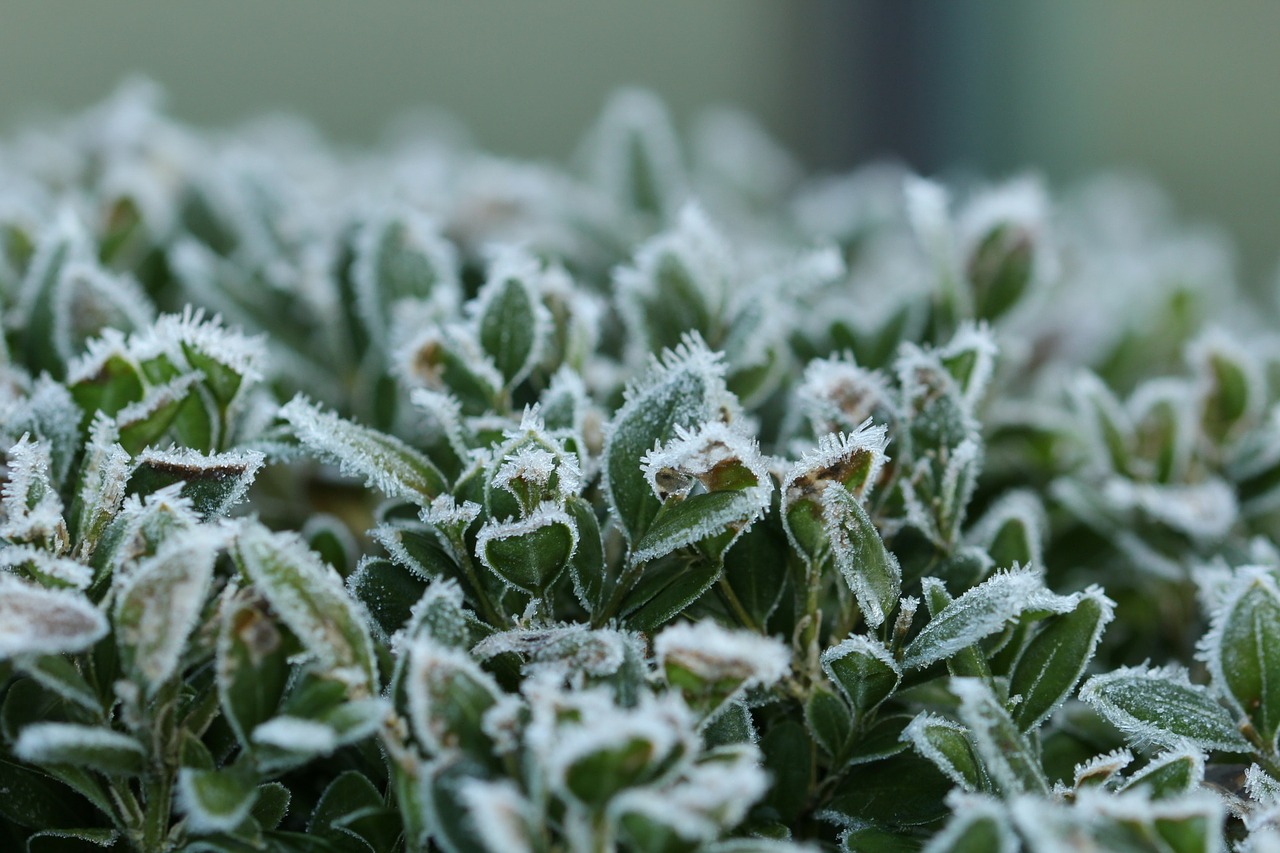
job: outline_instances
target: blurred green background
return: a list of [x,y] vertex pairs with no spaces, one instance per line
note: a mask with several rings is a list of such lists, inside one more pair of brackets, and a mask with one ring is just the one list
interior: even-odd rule
[[106,95],[124,76],[137,71],[165,85],[177,117],[213,126],[279,108],[307,116],[335,140],[356,143],[375,141],[392,118],[415,106],[439,105],[461,118],[484,147],[515,155],[564,159],[611,89],[629,83],[659,91],[683,122],[704,104],[732,103],[752,111],[811,168],[838,170],[893,151],[926,174],[958,168],[996,177],[1032,166],[1045,172],[1056,187],[1106,167],[1139,171],[1163,183],[1184,215],[1222,224],[1241,246],[1244,276],[1255,282],[1274,274],[1280,228],[1280,99],[1280,3],[1266,0],[1213,4],[1195,0],[1002,0],[935,2],[904,0],[452,0],[306,0],[114,0],[110,3],[75,0],[4,1],[0,9],[0,124],[10,129],[34,113],[78,109]]

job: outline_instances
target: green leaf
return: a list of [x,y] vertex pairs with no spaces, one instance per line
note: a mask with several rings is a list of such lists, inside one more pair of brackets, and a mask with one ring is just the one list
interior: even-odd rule
[[635,630],[652,630],[668,622],[704,595],[718,581],[721,571],[718,565],[706,560],[687,561],[674,559],[658,564],[647,566],[639,582],[625,598],[619,611],[627,625]]
[[734,594],[757,626],[764,626],[781,602],[786,586],[789,545],[776,513],[771,513],[746,531],[726,554],[724,561],[724,576]]
[[922,713],[913,719],[902,732],[901,739],[912,746],[918,754],[927,759],[940,771],[962,789],[968,791],[984,791],[991,787],[985,770],[975,752],[969,732],[965,727],[934,714]]
[[115,848],[120,837],[116,830],[103,828],[56,828],[34,833],[27,841],[26,853],[77,853],[93,847],[104,848]]
[[241,571],[263,594],[289,628],[334,676],[376,689],[376,663],[371,639],[362,614],[354,601],[347,595],[339,576],[306,547],[296,535],[271,532],[259,524],[245,524],[237,536],[234,554]]
[[580,603],[593,615],[603,604],[607,581],[603,540],[597,517],[590,503],[577,496],[572,496],[565,501],[565,510],[570,516],[578,532],[578,544],[568,564],[574,591]]
[[838,786],[828,805],[829,810],[836,814],[884,825],[903,827],[929,824],[949,814],[944,798],[952,786],[951,781],[926,759],[911,753],[904,753],[887,759],[855,766]]
[[486,523],[477,534],[476,551],[483,564],[510,585],[532,595],[540,595],[552,585],[567,566],[577,546],[578,530],[571,517],[565,511],[544,504],[530,516],[516,521]]
[[437,496],[448,491],[448,485],[443,475],[429,459],[396,438],[356,424],[324,411],[299,397],[282,407],[279,416],[289,423],[300,441],[320,457],[337,465],[344,474],[363,477],[367,484],[392,497],[407,499],[426,507]]
[[177,803],[185,816],[187,829],[195,834],[208,834],[233,831],[248,818],[258,795],[252,772],[246,765],[216,770],[203,770],[186,767],[179,771],[177,782]]
[[13,748],[15,756],[32,764],[92,769],[112,776],[131,776],[139,774],[143,770],[146,757],[146,749],[134,738],[107,728],[69,723],[43,722],[30,725],[22,730]]
[[764,757],[764,765],[771,775],[773,783],[765,802],[776,810],[784,823],[793,823],[803,809],[809,796],[812,759],[811,755],[812,743],[804,725],[794,719],[784,719],[769,729],[761,740],[760,747]]
[[0,787],[5,793],[0,799],[0,816],[16,825],[33,829],[55,829],[65,827],[91,825],[98,817],[90,803],[74,791],[37,770],[17,764],[0,757]]
[[251,817],[262,827],[269,830],[277,827],[286,816],[291,798],[291,791],[280,782],[269,782],[258,786],[258,794],[251,811]]
[[166,540],[159,553],[142,561],[125,577],[116,590],[114,617],[115,636],[123,665],[151,696],[177,671],[189,637],[201,615],[210,586],[220,537],[202,528]]
[[1280,728],[1280,626],[1280,588],[1273,573],[1264,569],[1247,572],[1236,582],[1215,615],[1212,629],[1205,639],[1205,656],[1215,682],[1242,716],[1247,717],[1267,748],[1274,750]]
[[987,798],[967,797],[957,802],[955,813],[944,828],[933,838],[921,853],[1017,853],[1022,847],[1009,821],[1007,810],[1001,803]]
[[1049,784],[1038,756],[1030,743],[1014,723],[1008,712],[985,681],[975,678],[951,678],[950,689],[960,700],[959,716],[968,728],[977,754],[997,790],[1007,795],[1023,792],[1048,795]]
[[1120,790],[1145,790],[1154,800],[1178,796],[1198,789],[1204,780],[1205,762],[1203,754],[1196,750],[1179,750],[1157,756],[1144,768],[1130,777]]
[[529,258],[511,259],[504,263],[502,258],[495,262],[490,279],[480,291],[477,327],[479,343],[504,378],[508,388],[517,385],[537,363],[545,331],[544,311],[532,290],[529,276],[537,273],[536,262]]
[[635,562],[651,562],[668,555],[681,548],[693,545],[704,545],[718,558],[760,509],[752,497],[738,491],[722,491],[698,494],[682,500],[672,499],[662,505],[648,530],[634,545],[630,559]]
[[264,462],[264,456],[256,451],[237,451],[208,455],[189,449],[161,451],[147,448],[138,457],[127,488],[131,494],[150,494],[175,483],[182,482],[181,495],[191,500],[196,511],[208,519],[224,516],[233,507],[242,501]]
[[734,410],[737,406],[725,387],[723,365],[698,338],[690,338],[674,351],[666,351],[660,361],[652,363],[642,378],[628,385],[625,401],[612,420],[603,452],[603,487],[613,512],[629,541],[636,542],[645,534],[661,506],[642,469],[642,460],[655,446],[667,443],[675,433],[676,426],[691,429]]
[[10,573],[0,571],[0,660],[22,655],[40,655],[82,651],[106,635],[108,629],[107,620],[86,596],[76,591],[47,589],[25,581]]
[[972,292],[976,317],[987,320],[995,320],[1014,307],[1026,291],[1032,279],[1035,254],[1035,247],[1032,235],[1023,227],[1007,222],[992,227],[980,240],[967,260],[966,272]]
[[432,754],[462,751],[476,761],[485,764],[492,760],[493,744],[483,724],[484,714],[502,699],[502,692],[495,681],[465,651],[442,645],[426,637],[418,637],[409,652],[409,663],[404,686],[408,697],[415,738]]
[[1070,612],[1050,617],[1025,647],[1015,662],[1010,674],[1009,695],[1021,697],[1021,701],[1013,708],[1012,714],[1021,731],[1030,731],[1041,723],[1070,695],[1092,658],[1103,631],[1114,615],[1114,604],[1098,588],[1091,588],[1079,596],[1075,609]]
[[838,763],[838,759],[845,755],[852,741],[854,729],[854,719],[845,702],[836,694],[820,687],[813,690],[804,707],[805,721],[814,740],[822,749]]
[[347,579],[347,587],[354,597],[362,603],[372,619],[374,626],[384,638],[389,637],[405,625],[410,618],[413,606],[419,601],[428,586],[426,582],[402,567],[387,560],[367,559],[362,560],[355,570]]
[[345,771],[334,778],[325,789],[314,809],[307,824],[308,834],[328,839],[340,847],[350,847],[353,841],[364,841],[362,848],[380,852],[391,850],[396,833],[391,834],[390,843],[376,834],[371,838],[366,838],[358,829],[378,830],[378,822],[370,819],[375,815],[385,813],[385,806],[382,796],[374,785],[361,772]]
[[890,653],[882,644],[863,636],[853,635],[834,647],[828,649],[821,655],[821,666],[827,675],[846,697],[859,724],[894,692],[901,681],[901,671]]
[[897,603],[901,586],[901,571],[896,557],[888,551],[870,518],[856,497],[845,489],[828,487],[822,494],[824,522],[835,565],[856,597],[864,619],[871,628],[878,628],[892,612]]
[[273,621],[265,601],[247,590],[223,598],[221,620],[217,642],[216,673],[219,701],[228,722],[243,746],[249,746],[251,731],[274,715],[283,696],[289,672],[287,641]]
[[1044,610],[1051,613],[1068,611],[1075,603],[1073,599],[1054,595],[1046,589],[1039,575],[1032,570],[1000,572],[963,594],[932,617],[927,625],[905,649],[901,663],[903,670],[922,668],[952,655],[1001,630],[1024,610]]
[[1185,740],[1207,750],[1246,752],[1251,747],[1235,726],[1231,716],[1206,688],[1191,684],[1184,671],[1171,667],[1160,669],[1125,668],[1090,678],[1080,690],[1080,698],[1090,704],[1105,718],[1131,738],[1141,742],[1176,745]]

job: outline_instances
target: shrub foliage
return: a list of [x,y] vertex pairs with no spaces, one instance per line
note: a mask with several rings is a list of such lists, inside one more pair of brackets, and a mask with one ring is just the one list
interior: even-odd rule
[[1199,851],[1280,849],[1280,363],[1267,309],[1246,308],[1217,239],[1177,222],[1150,187],[1109,178],[1051,201],[1035,179],[949,188],[883,165],[809,180],[744,116],[714,111],[683,141],[656,99],[635,91],[614,98],[568,168],[493,158],[438,121],[365,154],[328,149],[307,128],[279,120],[212,135],[167,120],[147,87],[130,87],[85,115],[13,136],[0,147],[0,709],[0,840],[7,849],[185,851],[710,851]]

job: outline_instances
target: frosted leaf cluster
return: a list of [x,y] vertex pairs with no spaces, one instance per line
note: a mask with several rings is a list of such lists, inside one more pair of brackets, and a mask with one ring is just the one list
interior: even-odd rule
[[213,134],[169,119],[156,87],[133,83],[93,110],[0,139],[0,616],[0,839],[19,850],[92,844],[141,851],[633,851],[1280,850],[1280,354],[1272,309],[1245,305],[1224,243],[1183,223],[1154,188],[1124,178],[1055,189],[1031,174],[955,187],[884,163],[813,179],[749,117],[716,109],[683,135],[657,97],[631,89],[610,100],[573,160],[531,164],[478,150],[452,121],[426,120],[370,151],[338,150],[301,122],[276,118]]

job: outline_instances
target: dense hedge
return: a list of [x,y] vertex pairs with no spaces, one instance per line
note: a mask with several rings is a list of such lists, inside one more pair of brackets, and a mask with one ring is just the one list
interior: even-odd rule
[[225,133],[198,132],[163,117],[147,87],[131,87],[81,117],[11,135],[0,147],[0,444],[5,450],[0,524],[0,842],[7,849],[454,851],[1117,850],[1280,850],[1280,555],[1273,539],[1280,502],[1280,363],[1270,307],[1251,306],[1233,287],[1229,255],[1211,234],[1180,226],[1149,186],[1108,178],[1051,201],[1035,179],[948,188],[887,165],[812,179],[744,116],[708,113],[684,144],[656,99],[634,91],[612,99],[569,168],[496,158],[441,121],[367,152],[335,151],[303,126],[277,119]]

